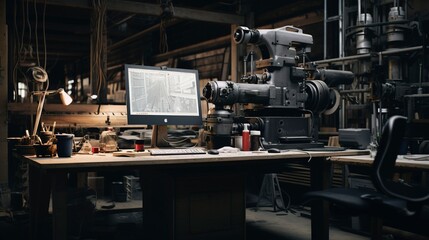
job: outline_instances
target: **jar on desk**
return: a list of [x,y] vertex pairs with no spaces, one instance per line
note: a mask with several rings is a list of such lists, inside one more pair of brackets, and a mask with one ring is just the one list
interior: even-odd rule
[[250,145],[251,151],[258,151],[260,147],[260,138],[261,132],[258,130],[251,130],[250,133]]
[[107,130],[102,132],[100,138],[100,152],[112,152],[117,151],[118,147],[117,140],[117,135],[113,128],[108,128]]

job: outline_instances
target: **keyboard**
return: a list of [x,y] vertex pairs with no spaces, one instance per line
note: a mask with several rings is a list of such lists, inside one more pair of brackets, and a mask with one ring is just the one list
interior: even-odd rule
[[206,154],[206,150],[205,150],[201,148],[169,148],[167,149],[149,149],[149,151],[151,154],[152,155],[180,155],[199,154]]
[[343,151],[348,150],[344,147],[337,147],[330,146],[326,147],[321,147],[307,148],[301,149],[304,151],[332,151],[330,152],[337,151]]

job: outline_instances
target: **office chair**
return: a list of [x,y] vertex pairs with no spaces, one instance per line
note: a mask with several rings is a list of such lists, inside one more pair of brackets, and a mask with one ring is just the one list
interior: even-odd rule
[[374,161],[372,167],[372,181],[378,192],[369,190],[344,188],[333,188],[325,190],[308,192],[304,196],[305,202],[316,200],[325,200],[340,208],[342,213],[354,216],[367,214],[373,218],[378,226],[372,226],[372,239],[381,239],[381,223],[382,219],[394,219],[403,222],[408,222],[417,221],[421,227],[422,221],[429,223],[429,211],[424,205],[429,200],[429,191],[424,188],[408,184],[403,181],[394,179],[395,167],[396,160],[405,131],[407,119],[401,116],[392,116],[383,127],[382,134]]

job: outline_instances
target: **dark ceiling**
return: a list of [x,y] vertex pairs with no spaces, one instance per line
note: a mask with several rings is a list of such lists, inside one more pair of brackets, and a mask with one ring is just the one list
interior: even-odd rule
[[[14,27],[15,38],[24,40],[17,43],[20,49],[26,49],[26,60],[36,60],[37,49],[42,60],[45,51],[44,40],[46,39],[47,62],[52,63],[61,61],[76,61],[87,56],[90,49],[90,44],[92,4],[103,1],[94,1],[85,8],[73,3],[83,1],[22,0],[18,1],[8,1],[9,7],[8,25]],[[299,1],[270,1],[270,5],[262,1],[237,1],[233,0],[211,1],[176,0],[171,2],[175,8],[185,8],[232,14],[242,14],[249,11],[254,12],[256,25],[263,25],[289,17],[302,14],[317,7],[321,9],[323,1],[308,1],[304,4]],[[169,49],[173,49],[229,34],[230,28],[228,24],[211,23],[202,21],[176,19],[175,23],[167,29]],[[131,12],[117,11],[108,9],[105,16],[108,46],[116,43],[159,23],[161,18],[155,15],[145,15]],[[160,5],[159,1],[132,1],[148,3],[155,5]],[[67,4],[63,2],[72,2]],[[36,47],[37,42],[39,47]]]
[[[231,34],[231,19],[238,16],[244,24],[244,19],[253,19],[255,27],[264,26],[296,17],[305,15],[310,12],[319,14],[315,19],[320,23],[323,13],[323,0],[317,0],[306,1],[292,0],[285,1],[279,0],[270,1],[268,5],[266,1],[250,0],[197,1],[189,0],[173,0],[167,8],[161,8],[161,2],[169,2],[165,0],[134,1],[96,0],[89,1],[85,0],[20,0],[14,1],[8,0],[8,25],[10,29],[9,43],[13,61],[19,64],[13,65],[24,69],[36,65],[45,67],[52,78],[61,81],[56,85],[61,85],[65,75],[70,73],[88,75],[91,70],[91,55],[95,48],[94,42],[91,45],[91,35],[96,34],[93,16],[100,12],[102,19],[105,23],[105,40],[107,64],[106,68],[110,70],[127,63],[154,64],[158,61],[164,61],[170,52],[208,41],[215,41]],[[227,41],[209,45],[215,47],[230,45]],[[173,16],[168,17],[168,12],[161,9],[174,9]],[[161,35],[161,23],[165,23],[165,35]],[[200,47],[201,52],[211,50],[207,44],[207,49]],[[313,28],[308,28],[319,32],[321,28]],[[293,24],[304,24],[298,21]],[[214,18],[211,13],[218,14]],[[167,37],[164,42],[161,37]],[[167,54],[162,55],[165,50]]]

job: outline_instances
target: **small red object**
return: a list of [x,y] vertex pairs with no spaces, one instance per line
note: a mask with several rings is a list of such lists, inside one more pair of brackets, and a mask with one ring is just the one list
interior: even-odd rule
[[140,152],[145,150],[144,145],[144,140],[136,140],[135,143],[135,150],[136,152]]
[[91,149],[92,153],[99,153],[100,148],[98,147],[92,147]]

